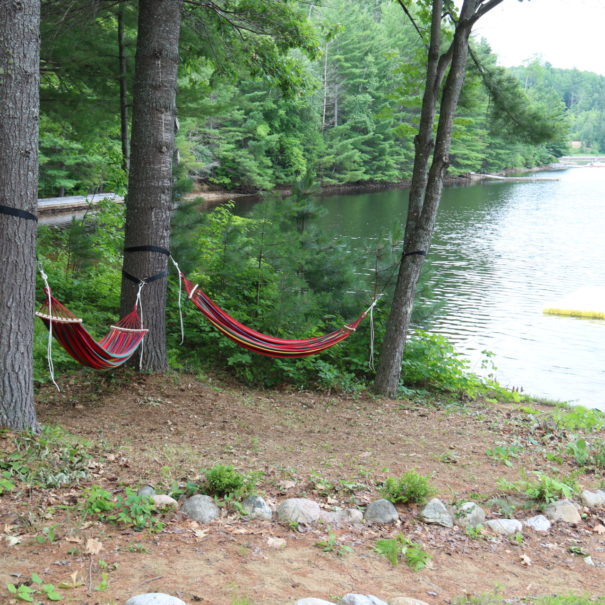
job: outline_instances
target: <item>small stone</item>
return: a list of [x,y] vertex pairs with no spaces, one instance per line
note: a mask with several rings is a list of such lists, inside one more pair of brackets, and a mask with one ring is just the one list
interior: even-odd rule
[[317,598],[311,598],[305,598],[297,600],[294,605],[334,605],[334,602],[329,602],[325,600]]
[[402,596],[398,596],[388,600],[388,605],[430,605],[424,601],[410,597]]
[[277,508],[277,514],[279,521],[287,523],[296,523],[311,524],[317,522],[320,517],[320,508],[318,504],[310,499],[300,498],[291,498],[283,501]]
[[592,492],[588,490],[584,490],[581,494],[580,498],[583,504],[590,508],[602,507],[601,506],[605,505],[605,493],[601,492]]
[[399,518],[398,512],[392,503],[388,500],[384,499],[380,499],[369,504],[366,509],[365,514],[365,518],[366,522],[384,524],[396,522]]
[[581,517],[575,504],[569,500],[565,499],[550,504],[545,508],[544,513],[547,518],[552,521],[561,521],[572,524],[576,524],[581,522]]
[[194,495],[186,500],[181,510],[192,519],[200,523],[208,523],[219,517],[220,513],[218,508],[211,497],[206,495]]
[[137,495],[140,496],[151,496],[155,494],[156,493],[154,488],[153,487],[149,485],[145,485],[138,490]]
[[388,605],[386,602],[372,595],[364,595],[351,593],[346,595],[339,601],[339,605]]
[[178,502],[173,498],[167,495],[163,494],[153,494],[150,496],[157,508],[161,509],[171,507],[178,508]]
[[462,527],[467,528],[473,528],[484,523],[486,516],[484,510],[474,502],[464,502],[458,509],[455,516],[455,522]]
[[591,556],[587,556],[583,559],[585,563],[586,564],[590,566],[595,566],[595,564]]
[[551,526],[551,522],[543,515],[537,515],[523,521],[524,525],[525,525],[531,528],[535,531],[546,532],[550,530]]
[[436,524],[446,527],[451,528],[454,526],[454,517],[442,501],[437,498],[432,498],[420,513],[420,519],[427,523]]
[[125,605],[186,605],[186,603],[177,597],[162,593],[146,593],[132,597],[126,601]]
[[273,515],[273,512],[271,508],[261,496],[249,496],[243,501],[242,506],[248,517],[252,519],[271,520]]
[[515,519],[496,519],[492,520],[488,520],[485,525],[492,531],[497,534],[502,535],[512,535],[522,532],[522,523]]

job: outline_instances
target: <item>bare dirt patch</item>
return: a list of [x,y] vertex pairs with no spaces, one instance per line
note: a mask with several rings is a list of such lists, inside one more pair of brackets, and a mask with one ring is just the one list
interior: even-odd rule
[[[84,487],[96,484],[115,494],[150,483],[160,493],[199,477],[201,469],[227,463],[242,471],[263,471],[260,491],[272,505],[287,497],[311,497],[327,508],[363,505],[379,497],[377,485],[388,476],[398,476],[410,469],[429,475],[439,497],[448,502],[476,499],[496,516],[498,507],[483,504],[500,493],[497,479],[518,480],[520,469],[553,472],[553,463],[564,475],[574,471],[569,459],[560,455],[566,436],[535,417],[503,405],[469,404],[464,406],[374,399],[370,396],[348,397],[305,392],[259,391],[210,379],[199,380],[185,375],[149,377],[120,372],[112,378],[85,374],[64,382],[61,394],[45,388],[39,395],[39,416],[42,423],[59,426],[91,444],[90,477],[76,485],[51,489],[19,487],[0,497],[0,602],[10,602],[5,583],[24,581],[35,571],[48,583],[83,584],[60,590],[66,600],[77,603],[119,604],[140,592],[168,592],[190,603],[284,605],[308,595],[331,600],[348,592],[370,593],[385,599],[398,595],[412,596],[433,604],[448,603],[460,596],[500,591],[508,598],[565,593],[600,595],[605,593],[605,512],[586,509],[580,526],[556,525],[547,535],[527,530],[522,542],[488,536],[473,539],[462,530],[425,525],[417,520],[418,507],[401,505],[399,526],[334,528],[336,541],[353,549],[346,555],[323,551],[315,543],[328,537],[331,527],[290,528],[275,522],[248,521],[225,509],[220,520],[202,527],[176,512],[164,514],[165,529],[158,533],[141,532],[84,518],[78,508]],[[394,567],[373,549],[376,539],[401,533],[421,544],[433,557],[428,567],[416,573],[403,564]],[[515,443],[517,450],[510,467],[486,455],[490,447]],[[577,478],[584,488],[597,488],[602,478],[582,474]],[[10,452],[13,435],[0,438],[0,454]],[[102,550],[90,553],[89,538],[101,542]],[[520,519],[536,513],[536,507],[514,513]],[[569,549],[590,554],[594,567]]]

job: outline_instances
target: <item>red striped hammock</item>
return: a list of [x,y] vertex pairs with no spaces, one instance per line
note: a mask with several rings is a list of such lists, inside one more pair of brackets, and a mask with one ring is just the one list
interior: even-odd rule
[[138,348],[148,330],[142,328],[141,321],[136,308],[113,326],[105,337],[97,342],[82,325],[82,320],[76,316],[51,294],[50,290],[45,289],[47,297],[37,314],[70,356],[83,365],[100,370],[118,367],[128,361]]
[[193,284],[181,274],[184,286],[189,298],[215,328],[242,347],[266,356],[282,358],[298,358],[321,352],[344,340],[357,329],[360,322],[365,318],[367,311],[361,314],[358,319],[329,334],[313,338],[293,340],[279,338],[260,333],[244,325],[229,315],[208,297],[197,284]]

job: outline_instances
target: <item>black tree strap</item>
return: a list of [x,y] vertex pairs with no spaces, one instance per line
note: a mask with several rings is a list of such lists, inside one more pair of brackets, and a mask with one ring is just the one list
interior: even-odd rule
[[20,209],[9,207],[4,205],[0,205],[0,214],[4,214],[14,216],[28,220],[32,220],[37,222],[38,220],[37,216],[27,211]]
[[155,281],[163,278],[168,275],[168,271],[166,270],[160,272],[152,276],[148,277],[144,279],[140,279],[134,276],[123,270],[122,273],[125,278],[137,284],[143,283],[148,284]]
[[415,255],[426,256],[427,252],[425,251],[420,250],[416,250],[416,251],[405,252],[403,255],[403,257]]
[[170,251],[164,247],[152,245],[142,245],[138,246],[130,246],[125,248],[123,252],[135,252],[146,251],[157,252],[165,255],[170,257]]

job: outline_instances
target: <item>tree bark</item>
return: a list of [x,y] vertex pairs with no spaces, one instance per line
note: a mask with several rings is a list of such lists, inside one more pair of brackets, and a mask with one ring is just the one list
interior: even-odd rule
[[[181,18],[182,0],[140,0],[138,34],[135,67],[129,181],[126,212],[124,271],[141,280],[160,274],[167,270],[167,256],[157,252],[127,252],[128,247],[150,245],[168,248],[170,237],[170,215],[172,204],[172,165],[175,148],[176,98],[177,74],[179,58],[178,51]],[[161,372],[167,368],[165,326],[166,277],[151,282],[143,287],[141,300],[144,324],[149,330],[140,353],[139,362],[143,370]],[[138,286],[127,278],[122,279],[122,314],[129,312],[135,303]]]
[[[416,150],[405,232],[403,253],[390,314],[380,356],[374,388],[377,393],[391,397],[395,396],[400,382],[402,362],[418,280],[431,242],[443,188],[443,182],[449,162],[448,156],[451,143],[453,121],[464,79],[471,29],[477,19],[503,0],[491,0],[484,6],[482,0],[464,0],[451,45],[447,51],[440,56],[441,32],[441,20],[443,12],[443,0],[434,0],[432,7],[431,36],[419,132],[415,140]],[[437,103],[440,97],[440,107],[438,125],[435,141],[433,135]],[[449,65],[443,91],[439,97],[441,85]]]
[[[0,205],[35,215],[37,204],[38,165],[39,69],[39,40],[40,0],[0,1]],[[7,427],[13,430],[37,430],[33,388],[33,338],[35,302],[35,254],[37,222],[22,216],[0,213],[0,328],[0,427]]]
[[127,73],[127,61],[125,51],[124,20],[124,9],[123,4],[119,4],[117,11],[118,29],[117,33],[118,49],[119,74],[118,78],[119,82],[120,116],[121,143],[122,149],[122,168],[128,174],[130,164],[129,133],[128,98]]

